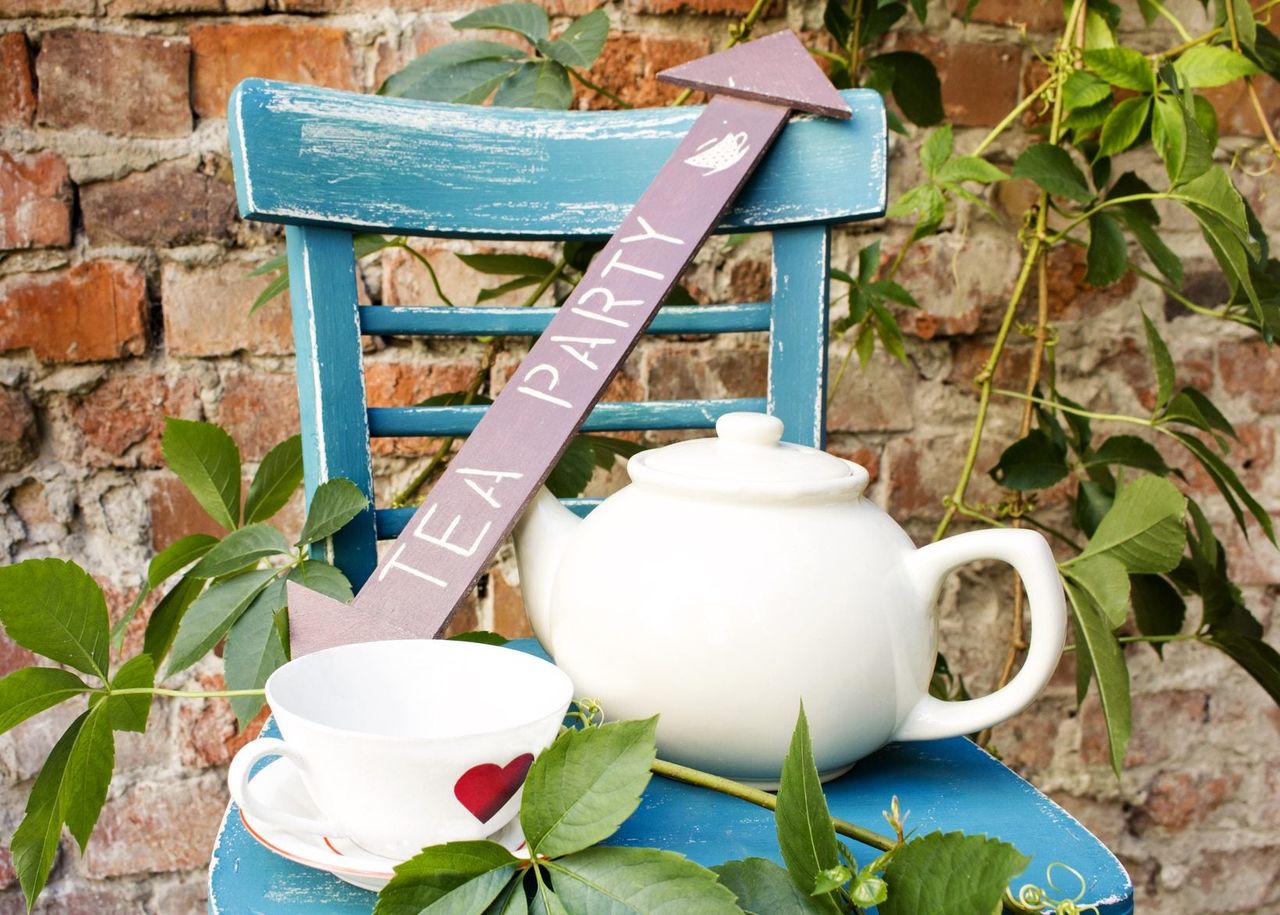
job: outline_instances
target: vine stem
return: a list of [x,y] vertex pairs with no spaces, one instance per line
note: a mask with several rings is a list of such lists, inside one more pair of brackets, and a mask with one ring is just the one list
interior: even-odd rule
[[138,687],[136,688],[118,688],[95,691],[107,695],[115,696],[124,695],[149,695],[182,698],[227,698],[252,696],[261,697],[265,695],[265,690],[258,689],[210,691],[169,689],[156,687]]
[[[1157,635],[1151,636],[1140,635],[1134,636],[1123,636],[1117,637],[1116,641],[1122,644],[1145,643],[1155,643],[1160,644],[1185,641],[1201,641],[1201,634],[1197,633],[1184,633],[1162,636]],[[1078,646],[1074,644],[1064,645],[1063,652],[1070,652],[1078,650]]]
[[[689,784],[714,790],[752,803],[772,811],[777,809],[777,796],[766,791],[748,786],[729,779],[656,758],[650,768],[654,773]],[[837,833],[882,851],[891,851],[897,844],[894,840],[873,831],[841,819],[832,817],[831,821]]]
[[[754,4],[746,15],[738,22],[729,27],[729,37],[722,50],[727,50],[748,39],[754,27],[770,0],[755,0]],[[692,95],[694,90],[686,88],[680,92],[670,105],[674,106],[684,105]]]
[[[1250,76],[1244,76],[1244,83],[1253,108],[1268,144],[1276,157],[1280,159],[1280,144],[1271,128],[1268,120]],[[1225,0],[1226,10],[1226,20],[1230,31],[1232,50],[1240,54],[1240,43],[1238,29],[1235,20],[1234,4],[1239,0]],[[1250,16],[1257,15],[1250,9]]]
[[611,91],[592,81],[579,72],[575,67],[565,67],[571,76],[585,87],[609,99],[622,108],[629,110],[635,107]]
[[[991,353],[975,380],[979,387],[979,404],[963,466],[955,487],[946,503],[946,509],[934,532],[934,541],[944,536],[959,507],[963,505],[968,486],[975,468],[989,407],[994,375],[1032,270],[1045,247],[1044,233],[1048,215],[1048,193],[1041,191],[1037,216],[1037,230],[1028,247],[1016,282],[1007,304]],[[1084,13],[1084,0],[1074,0],[1057,46],[1059,54],[1069,51],[1073,44],[1078,20]],[[1056,144],[1060,138],[1062,117],[1062,81],[1051,75],[1054,87],[1049,142]]]

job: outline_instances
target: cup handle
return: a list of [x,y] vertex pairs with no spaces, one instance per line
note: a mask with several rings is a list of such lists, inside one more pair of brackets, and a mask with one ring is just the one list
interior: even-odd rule
[[271,808],[255,798],[250,787],[250,773],[255,763],[266,756],[280,756],[302,771],[306,771],[306,762],[302,755],[283,741],[275,738],[258,738],[248,743],[237,752],[229,767],[228,782],[233,800],[245,811],[258,820],[293,832],[316,835],[335,835],[341,832],[333,822],[327,819],[304,817]]
[[1029,650],[1020,671],[1006,686],[987,696],[957,702],[942,701],[925,693],[901,723],[891,739],[902,741],[927,740],[971,734],[1011,718],[1032,702],[1053,675],[1065,644],[1066,612],[1064,594],[1054,557],[1045,539],[1034,531],[1015,529],[971,531],[924,546],[909,557],[905,569],[924,599],[931,602],[946,574],[966,562],[983,559],[1003,560],[1013,566],[1021,579],[1026,592],[1032,626]]

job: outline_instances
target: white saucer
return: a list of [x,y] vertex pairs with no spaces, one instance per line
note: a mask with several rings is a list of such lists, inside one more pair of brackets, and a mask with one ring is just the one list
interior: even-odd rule
[[[264,822],[240,809],[240,817],[249,834],[264,847],[285,858],[305,866],[329,872],[344,881],[367,890],[378,891],[394,876],[393,870],[400,862],[370,853],[342,836],[325,837],[292,832]],[[303,817],[318,817],[319,813],[300,779],[294,766],[284,759],[277,759],[266,766],[252,778],[256,798],[275,809]],[[527,857],[527,850],[518,815],[500,831],[488,837],[518,857]]]

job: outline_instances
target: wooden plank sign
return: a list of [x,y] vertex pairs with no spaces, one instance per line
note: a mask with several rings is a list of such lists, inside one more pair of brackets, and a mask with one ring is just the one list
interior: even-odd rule
[[537,341],[349,607],[291,581],[287,587],[293,657],[333,645],[382,639],[434,637],[445,627],[609,383],[665,298],[785,123],[792,108],[847,119],[851,111],[792,32],[786,31],[663,72],[659,78],[715,95]]

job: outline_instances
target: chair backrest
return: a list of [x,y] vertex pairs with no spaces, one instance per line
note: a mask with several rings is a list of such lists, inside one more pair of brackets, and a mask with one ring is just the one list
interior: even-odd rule
[[[373,97],[261,80],[242,82],[229,101],[229,134],[240,212],[246,218],[285,224],[308,498],[324,480],[346,476],[374,500],[369,437],[466,435],[486,409],[480,406],[368,408],[365,394],[360,336],[365,335],[527,335],[540,333],[555,312],[552,308],[359,306],[352,235],[359,232],[494,240],[599,238],[610,236],[702,110],[695,106],[615,112],[551,112],[439,104]],[[844,92],[854,114],[849,122],[801,117],[787,127],[721,224],[720,232],[773,231],[773,292],[770,302],[662,309],[648,330],[656,335],[767,331],[770,337],[767,395],[761,398],[599,404],[587,420],[586,431],[711,428],[719,415],[734,410],[768,411],[783,419],[788,440],[821,448],[824,442],[830,225],[881,216],[885,208],[887,140],[883,103],[873,90]],[[413,510],[371,508],[323,546],[325,558],[337,564],[358,588],[376,566],[376,541],[397,535]],[[575,510],[589,511],[590,500],[577,500]]]

